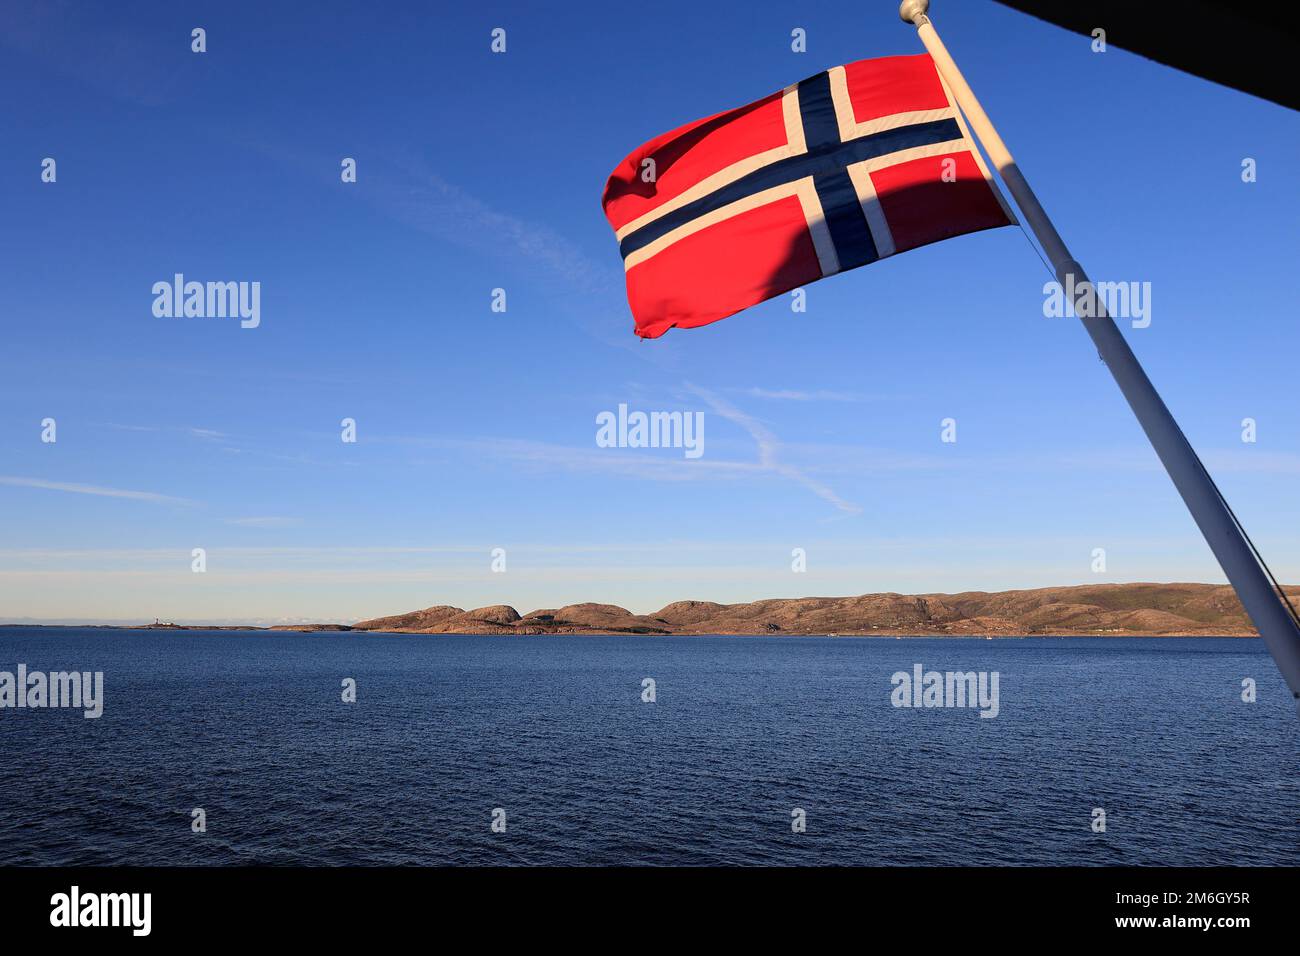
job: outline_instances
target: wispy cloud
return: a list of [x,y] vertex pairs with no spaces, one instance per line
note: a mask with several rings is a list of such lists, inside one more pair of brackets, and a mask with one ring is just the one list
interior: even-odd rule
[[1243,444],[1241,450],[1211,450],[1201,456],[1211,472],[1236,472],[1287,475],[1300,474],[1300,455],[1284,452],[1264,452]]
[[[424,436],[371,436],[370,442],[424,448],[469,456],[475,461],[499,461],[522,467],[561,469],[586,474],[605,474],[647,481],[674,482],[731,480],[780,477],[796,481],[846,514],[859,514],[862,508],[843,499],[831,488],[811,476],[818,472],[855,476],[878,475],[891,472],[949,470],[962,465],[940,457],[895,452],[888,449],[780,442],[764,425],[708,392],[711,408],[717,414],[740,425],[758,445],[758,461],[712,458],[687,459],[657,451],[583,447],[522,439],[492,438],[453,439]],[[713,438],[709,447],[716,448],[719,442]],[[705,390],[694,389],[701,398]]]
[[[1120,472],[1161,472],[1165,469],[1149,446],[1134,443],[1128,447],[1096,449],[1073,453],[1027,455],[1020,461],[1007,461],[1010,466],[1027,468],[1058,466],[1075,469],[1082,468]],[[1286,475],[1300,475],[1300,455],[1288,452],[1271,452],[1243,443],[1239,448],[1204,448],[1198,453],[1210,474],[1235,473]],[[1004,459],[988,459],[985,464],[989,469],[1003,464]]]
[[[548,225],[518,217],[477,197],[439,175],[423,159],[397,146],[378,151],[391,157],[369,168],[364,198],[392,218],[436,239],[497,259],[505,259],[544,280],[559,280],[566,291],[622,297],[622,274],[615,257],[607,261],[595,261],[576,244]],[[309,171],[323,182],[337,183],[337,160],[322,162],[321,157],[303,153],[297,146],[250,135],[244,139],[245,145],[283,164]]]
[[846,514],[855,515],[861,513],[861,507],[843,499],[830,487],[812,477],[802,470],[780,460],[781,445],[778,439],[766,426],[709,390],[687,384],[687,390],[701,398],[718,414],[746,430],[756,442],[759,456],[759,467],[795,481]]
[[271,529],[297,526],[303,523],[300,518],[284,516],[246,516],[248,517],[227,518],[222,520],[225,524],[250,528],[266,528]]
[[500,211],[444,179],[417,158],[405,155],[394,162],[396,175],[390,177],[382,170],[368,187],[377,202],[396,218],[432,236],[497,257],[505,256],[531,264],[583,292],[619,292],[618,271],[610,265],[593,261],[576,245],[550,227]]
[[106,427],[121,431],[126,431],[152,433],[169,432],[182,434],[205,441],[218,442],[229,441],[230,435],[214,429],[191,426],[174,426],[144,425],[109,422]]
[[[549,225],[517,216],[497,204],[491,204],[438,174],[425,161],[397,144],[377,145],[374,152],[387,158],[370,165],[362,198],[389,217],[431,237],[508,264],[551,295],[560,313],[586,334],[608,346],[625,350],[644,361],[663,357],[663,351],[639,349],[640,340],[632,335],[623,292],[623,276],[611,233],[609,258],[597,260],[586,254],[580,246]],[[243,145],[277,162],[304,171],[333,188],[337,182],[337,158],[308,154],[297,145],[252,134],[242,137]],[[627,317],[623,322],[609,322],[610,310]]]
[[0,485],[41,489],[85,495],[143,501],[162,504],[194,506],[197,502],[188,499],[151,492],[122,489],[79,483],[49,481],[44,479],[9,476],[0,476]]
[[745,389],[728,389],[727,391],[745,394],[752,397],[771,400],[805,402],[830,402],[861,403],[875,400],[875,397],[858,393],[827,390],[814,390],[808,391],[788,389],[764,389],[757,386]]
[[762,466],[751,462],[723,461],[705,458],[695,459],[646,452],[596,448],[583,448],[528,440],[491,438],[460,440],[408,438],[392,439],[402,443],[472,452],[476,458],[488,457],[516,464],[560,468],[588,473],[605,473],[657,481],[684,481],[751,476],[763,472]]

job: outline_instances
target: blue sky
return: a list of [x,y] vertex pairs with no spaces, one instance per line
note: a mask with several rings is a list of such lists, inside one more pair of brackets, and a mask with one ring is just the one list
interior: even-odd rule
[[[0,373],[0,619],[342,620],[438,604],[511,604],[523,611],[591,599],[649,612],[672,600],[1012,588],[1107,581],[1224,579],[1077,321],[1043,317],[1045,269],[1018,229],[996,230],[924,248],[809,286],[806,314],[778,299],[709,327],[638,342],[623,293],[621,261],[598,202],[608,172],[632,147],[683,122],[749,101],[836,63],[922,49],[891,3],[473,4],[471,11],[319,3],[308,13],[251,3],[8,4],[0,15],[5,146],[0,158],[5,305]],[[1300,203],[1292,175],[1300,128],[1294,113],[1064,32],[987,2],[937,2],[934,21],[1076,255],[1095,278],[1152,283],[1151,326],[1125,334],[1277,573],[1300,580],[1295,313],[1290,301]],[[706,454],[687,461],[680,450],[597,448],[595,416],[622,403],[634,409],[704,411]],[[180,272],[193,279],[261,282],[261,324],[153,316],[151,286]],[[358,182],[340,183],[341,158],[357,159]],[[193,27],[206,28],[208,53],[190,52]],[[507,53],[489,52],[492,28],[506,29]],[[57,183],[40,182],[42,158],[57,159]],[[944,417],[957,419],[957,443],[939,441]],[[340,441],[340,420],[357,420],[357,443]],[[1257,419],[1258,442],[1242,443],[1240,421]],[[1257,160],[1258,182],[1241,182],[1242,158]],[[793,28],[807,30],[807,53],[790,51]],[[507,312],[490,311],[492,289],[507,290]],[[807,572],[791,572],[791,549],[806,550]],[[492,548],[506,549],[506,572],[490,571]],[[40,441],[44,418],[57,420],[57,442]],[[208,571],[191,572],[191,549],[202,547]],[[1096,547],[1106,548],[1107,571],[1091,570]]]

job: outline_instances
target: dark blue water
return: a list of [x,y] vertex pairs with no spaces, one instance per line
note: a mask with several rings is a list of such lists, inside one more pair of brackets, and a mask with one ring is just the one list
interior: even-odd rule
[[[0,630],[0,670],[103,670],[106,710],[97,721],[66,710],[0,710],[0,856],[13,864],[1300,864],[1300,723],[1281,679],[1258,639],[941,639],[377,636]],[[897,709],[890,704],[890,675],[920,662],[928,669],[999,671],[1000,715],[986,720],[970,709]],[[1258,703],[1241,702],[1242,677],[1258,680]],[[207,833],[191,833],[191,809],[206,809]],[[357,680],[358,702],[341,702],[341,680]],[[807,811],[807,833],[791,832],[791,809]],[[656,679],[656,703],[640,700],[644,677]],[[490,831],[493,808],[506,811],[506,833]],[[1106,833],[1091,831],[1094,807],[1107,811]]]

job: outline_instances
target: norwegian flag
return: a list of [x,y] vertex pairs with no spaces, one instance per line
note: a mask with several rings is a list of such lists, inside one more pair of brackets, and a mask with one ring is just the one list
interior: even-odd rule
[[620,163],[607,182],[601,204],[619,240],[636,334],[654,339],[670,328],[703,326],[802,285],[903,251],[958,235],[1015,223],[929,54],[922,54],[859,61],[820,73],[749,105],[682,126],[641,146]]

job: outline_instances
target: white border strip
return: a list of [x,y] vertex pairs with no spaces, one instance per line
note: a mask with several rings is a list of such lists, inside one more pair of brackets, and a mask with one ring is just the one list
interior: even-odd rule
[[795,181],[796,193],[802,205],[805,219],[819,262],[823,278],[840,272],[840,265],[832,236],[815,186],[814,180],[811,176]]
[[876,192],[866,162],[847,166],[847,172],[853,185],[869,228],[879,259],[895,254],[896,249],[893,237]]
[[809,176],[750,195],[685,223],[632,253],[624,260],[625,272],[679,241],[704,229],[746,212],[792,196],[799,198],[807,227],[824,277],[840,271],[840,264],[815,186],[813,178]]
[[835,108],[840,137],[843,141],[893,129],[904,126],[955,118],[959,113],[954,104],[950,94],[945,90],[949,106],[944,108],[896,113],[859,123],[856,119],[847,85],[847,75],[843,65],[829,69],[831,95]]
[[783,89],[781,103],[787,144],[743,159],[702,180],[684,192],[626,224],[616,231],[616,237],[620,241],[632,232],[679,208],[705,196],[763,167],[784,159],[807,153],[798,100],[797,83]]

